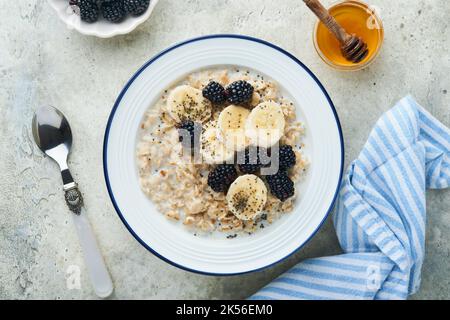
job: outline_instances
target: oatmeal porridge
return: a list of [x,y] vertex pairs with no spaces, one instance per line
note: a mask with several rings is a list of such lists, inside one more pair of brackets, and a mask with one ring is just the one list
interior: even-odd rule
[[302,137],[304,133],[304,126],[296,117],[294,104],[282,95],[274,82],[255,72],[233,68],[220,68],[195,72],[164,92],[156,103],[148,109],[141,123],[136,153],[139,177],[142,190],[167,218],[181,223],[195,231],[226,231],[232,238],[241,231],[251,233],[273,222],[280,216],[293,210],[295,198],[299,196],[294,185],[300,181],[309,163],[302,152]]

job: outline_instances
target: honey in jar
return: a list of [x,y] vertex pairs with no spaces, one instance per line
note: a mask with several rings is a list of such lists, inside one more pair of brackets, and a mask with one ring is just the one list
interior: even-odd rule
[[360,69],[368,65],[377,56],[383,40],[383,29],[381,21],[374,11],[365,4],[359,1],[345,1],[334,5],[328,9],[329,12],[342,27],[350,34],[354,34],[360,37],[367,45],[369,50],[368,54],[363,60],[356,64],[348,60],[342,55],[339,42],[323,23],[319,22],[317,23],[314,35],[314,41],[316,49],[323,60],[330,65],[336,68],[346,70],[355,70]]

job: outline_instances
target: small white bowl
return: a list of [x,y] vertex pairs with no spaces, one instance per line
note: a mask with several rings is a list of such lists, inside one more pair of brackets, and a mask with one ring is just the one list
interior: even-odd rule
[[68,0],[47,0],[51,6],[57,13],[60,19],[65,22],[69,29],[74,29],[85,35],[96,36],[102,38],[109,38],[118,35],[123,35],[131,32],[139,25],[148,19],[159,0],[151,0],[147,11],[143,14],[136,17],[129,15],[120,23],[112,23],[102,19],[94,23],[88,23],[81,21],[80,17],[73,12]]

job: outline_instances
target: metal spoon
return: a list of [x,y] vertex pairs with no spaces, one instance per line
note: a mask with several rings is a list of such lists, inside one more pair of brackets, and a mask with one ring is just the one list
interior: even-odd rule
[[69,208],[74,213],[73,217],[89,274],[92,284],[97,295],[102,298],[108,297],[113,292],[113,284],[96,241],[95,237],[85,214],[83,204],[82,196],[68,169],[67,160],[72,144],[72,133],[68,121],[60,111],[53,107],[49,106],[38,108],[33,118],[32,125],[32,131],[35,142],[44,153],[57,162],[61,170],[66,202]]

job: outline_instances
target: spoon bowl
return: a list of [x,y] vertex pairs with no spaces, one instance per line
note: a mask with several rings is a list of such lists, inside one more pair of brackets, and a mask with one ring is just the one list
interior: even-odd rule
[[66,118],[60,111],[53,107],[49,106],[44,106],[36,110],[32,123],[32,131],[34,139],[39,148],[47,155],[58,163],[62,171],[67,169],[67,160],[72,144],[72,134],[70,126]]

